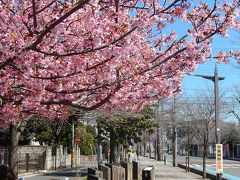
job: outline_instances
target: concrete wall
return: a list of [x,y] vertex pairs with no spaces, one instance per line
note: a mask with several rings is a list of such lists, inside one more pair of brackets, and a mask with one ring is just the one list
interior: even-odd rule
[[[19,146],[18,151],[18,166],[20,170],[20,173],[26,171],[31,171],[48,170],[52,170],[60,168],[71,167],[71,154],[67,154],[67,149],[61,145],[56,148],[56,153],[53,153],[56,155],[53,155],[52,147],[48,146]],[[77,147],[76,150],[75,158],[75,162],[76,166],[79,166],[81,161],[80,154],[80,148]]]
[[48,147],[46,146],[19,146],[18,149],[18,168],[20,173],[26,171],[35,171],[42,170],[45,168],[46,158],[46,152]]

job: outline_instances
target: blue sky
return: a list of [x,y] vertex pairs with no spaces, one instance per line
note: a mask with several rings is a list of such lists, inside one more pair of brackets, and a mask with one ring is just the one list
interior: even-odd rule
[[[235,88],[238,84],[240,86],[240,66],[234,60],[227,64],[217,64],[219,76],[225,77],[225,79],[219,82],[219,86],[220,94],[224,93],[225,99],[232,102],[235,95]],[[209,91],[214,91],[214,86],[213,82],[199,77],[190,76],[186,75],[183,80],[182,88],[183,92],[182,97],[189,97],[193,98],[200,94],[205,93],[209,95]],[[228,38],[224,38],[217,36],[214,40],[212,46],[212,50],[213,54],[221,50],[225,51],[236,50],[240,49],[240,29],[239,32],[230,29]],[[185,35],[189,26],[188,22],[183,22],[178,20],[174,24],[170,24],[164,29],[163,33],[169,34],[173,30],[177,32],[177,37],[180,38]],[[197,69],[192,74],[208,75],[213,76],[214,74],[214,70],[216,62],[214,59],[204,64],[198,65]],[[228,120],[237,122],[235,118],[229,114],[222,118]],[[214,0],[202,0],[207,3],[210,7],[213,6]],[[200,0],[192,0],[193,6],[199,3]],[[235,103],[232,106],[238,107],[240,107],[240,104]],[[218,0],[218,2],[223,2],[220,0]],[[239,109],[239,115],[240,113],[240,108]],[[230,2],[233,0],[229,0]],[[237,66],[239,67],[238,70]]]
[[[236,61],[232,60],[229,64],[217,64],[219,76],[225,77],[225,79],[219,82],[219,88],[220,94],[224,92],[225,99],[228,101],[232,101],[232,99],[235,95],[235,87],[240,85],[240,65],[236,65]],[[209,95],[209,91],[214,90],[214,85],[212,81],[208,80],[199,77],[189,76],[187,74],[183,80],[182,88],[183,90],[183,97],[191,97],[193,98],[197,96],[197,94],[208,93]],[[213,52],[214,53],[220,50],[226,51],[233,50],[240,50],[240,29],[238,32],[234,30],[229,30],[229,38],[223,38],[217,37],[212,44]],[[207,75],[214,76],[214,70],[216,62],[214,59],[204,64],[198,65],[197,69],[192,73],[195,74]],[[186,33],[187,26],[180,22],[166,30],[167,31],[171,30],[171,28],[175,30],[177,29],[178,37]],[[238,122],[232,115],[228,115],[223,118],[228,120]],[[213,4],[213,0],[202,0],[211,6]],[[197,0],[192,2],[195,4],[200,2],[199,1]],[[236,107],[240,107],[237,103],[233,103]]]
[[[232,102],[235,95],[235,87],[240,85],[240,65],[236,65],[236,61],[232,60],[229,64],[217,64],[219,76],[225,77],[225,79],[219,82],[219,94],[224,93],[224,97],[226,101]],[[198,77],[190,76],[186,75],[183,81],[182,87],[183,89],[183,97],[190,97],[194,98],[198,94],[205,93],[209,93],[209,91],[214,90],[214,84],[212,81],[208,80]],[[229,32],[229,38],[225,39],[221,38],[217,38],[214,42],[212,48],[213,46],[213,53],[220,50],[235,50],[240,49],[240,32],[232,31]],[[216,61],[212,60],[204,64],[198,65],[197,69],[192,73],[195,74],[208,75],[213,76],[215,67]],[[221,117],[229,121],[236,122],[238,121],[235,118],[229,114]],[[233,101],[232,105],[235,110],[239,107],[238,103],[234,102]],[[239,41],[239,44],[236,42]]]
[[[217,64],[219,77],[220,76],[226,77],[224,78],[226,79],[220,82],[220,87],[224,90],[232,91],[236,85],[240,85],[240,65],[236,65],[236,61],[232,60],[229,64],[223,64],[225,63],[219,64],[220,63]],[[238,32],[232,30],[232,31],[229,32],[230,37],[225,39],[223,38],[217,38],[214,42],[212,48],[213,46],[213,53],[220,50],[226,51],[231,50],[235,50],[240,49],[240,31]],[[199,89],[208,90],[208,88],[213,86],[213,84],[211,81],[200,78],[199,77],[185,76],[183,83],[183,89],[187,90],[188,89]],[[207,63],[198,65],[197,69],[192,73],[194,74],[213,75],[216,62],[215,60],[212,60],[208,62]],[[235,43],[239,40],[239,44]],[[236,37],[239,36],[239,39]]]

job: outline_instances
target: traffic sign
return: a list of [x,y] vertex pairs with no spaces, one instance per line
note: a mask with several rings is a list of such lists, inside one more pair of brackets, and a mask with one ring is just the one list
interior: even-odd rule
[[222,144],[216,144],[216,169],[217,173],[221,173],[222,175],[223,171],[223,149]]

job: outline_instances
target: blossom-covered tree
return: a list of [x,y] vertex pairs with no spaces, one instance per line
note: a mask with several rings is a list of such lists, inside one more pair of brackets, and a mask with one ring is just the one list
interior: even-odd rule
[[[215,0],[211,6],[201,1],[194,8],[189,0],[168,0],[164,1],[146,0],[115,1],[69,0],[64,1],[58,0],[29,1],[15,0],[8,1],[0,0],[0,74],[1,106],[0,113],[5,124],[19,120],[19,114],[36,112],[50,116],[67,115],[69,105],[84,110],[94,109],[101,106],[105,108],[116,108],[114,107],[140,109],[146,104],[151,104],[156,100],[157,96],[166,97],[181,91],[181,81],[185,72],[193,71],[198,63],[202,63],[211,58],[211,43],[216,35],[227,36],[228,28],[240,28],[240,21],[236,19],[238,15],[239,2],[235,0],[231,2],[222,2]],[[186,23],[188,28],[185,35],[179,37],[174,29],[178,29],[177,24],[173,30],[165,31],[169,27],[173,27],[174,22],[179,25],[178,21]],[[228,56],[235,56],[239,54],[231,52],[226,54],[218,53],[219,60],[224,60]]]
[[[239,4],[238,0],[226,1],[213,1],[212,6],[202,1],[193,6],[191,0],[131,0],[127,1],[113,0],[43,0],[39,1],[33,0],[29,1],[19,0],[0,0],[0,117],[1,125],[14,124],[22,118],[27,118],[30,114],[37,113],[47,116],[51,119],[56,116],[63,118],[69,113],[68,108],[73,107],[84,110],[91,110],[100,107],[107,109],[122,108],[141,109],[144,105],[154,103],[158,97],[168,97],[181,91],[181,83],[184,73],[193,71],[198,63],[203,63],[211,58],[211,44],[216,35],[227,37],[228,28],[240,28],[240,22],[238,18]],[[221,61],[225,61],[231,56],[237,58],[240,54],[236,52],[219,52],[216,56]],[[181,23],[188,28],[185,35],[179,36],[177,30]]]

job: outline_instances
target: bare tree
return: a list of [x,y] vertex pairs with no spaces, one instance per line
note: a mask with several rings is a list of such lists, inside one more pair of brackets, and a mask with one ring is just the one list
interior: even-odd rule
[[237,114],[238,108],[239,110],[240,100],[240,86],[236,86],[238,87],[235,87],[235,101],[237,101],[236,105],[237,104],[236,106],[235,103],[232,107],[232,108],[229,112],[230,114],[231,112],[238,121],[238,125],[240,126],[240,116],[238,112]]
[[171,128],[172,126],[172,120],[171,116],[172,112],[172,102],[168,99],[160,99],[157,105],[156,119],[158,123],[158,127],[156,133],[156,141],[157,139],[156,146],[156,159],[159,161],[163,160],[164,150],[165,135],[166,129],[168,126],[169,124]]
[[[165,99],[163,100],[160,115],[160,126],[167,131],[167,138],[171,140],[172,158],[172,162],[174,168],[176,166],[176,162],[177,146],[176,148],[177,142],[176,143],[177,135],[177,130],[179,123],[178,112],[179,114],[178,98],[175,98],[171,99]],[[163,134],[162,133],[162,138],[163,138]],[[161,140],[164,141],[163,139]]]
[[194,99],[188,99],[185,103],[185,111],[186,117],[190,118],[191,124],[191,130],[199,144],[203,146],[203,178],[206,178],[206,158],[208,154],[208,145],[210,141],[210,138],[213,137],[215,123],[214,122],[214,115],[215,111],[214,104],[214,97],[203,94],[198,96]]

